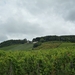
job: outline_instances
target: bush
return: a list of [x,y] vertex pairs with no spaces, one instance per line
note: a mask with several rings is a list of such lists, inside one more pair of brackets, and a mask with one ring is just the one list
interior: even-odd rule
[[38,42],[34,44],[33,47],[34,48],[35,48],[41,45],[41,42]]

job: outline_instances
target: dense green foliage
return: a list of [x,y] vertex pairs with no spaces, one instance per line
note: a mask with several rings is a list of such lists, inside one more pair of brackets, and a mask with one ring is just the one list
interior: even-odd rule
[[25,40],[27,39],[21,40],[11,40],[5,41],[1,43],[0,44],[0,75],[75,75],[75,36],[47,36],[45,37],[41,37],[35,38],[33,39],[33,43],[30,43],[32,42]]
[[38,42],[34,44],[33,47],[34,48],[35,48],[41,45],[43,43],[40,42]]
[[5,47],[13,45],[20,44],[31,43],[31,42],[26,39],[22,39],[24,40],[8,40],[0,43],[0,48],[3,47]]
[[[60,45],[60,46],[56,48],[47,49],[43,50],[44,49],[40,50],[24,51],[2,51],[1,49],[0,54],[0,75],[75,75],[75,43],[63,43],[61,44]],[[57,46],[58,45],[54,43],[53,46],[55,47],[54,44]]]
[[38,37],[33,39],[33,43],[34,41],[43,42],[53,41],[57,41],[70,42],[75,42],[75,35],[71,35],[59,36],[53,35],[55,36],[50,36]]
[[[38,42],[34,44],[33,47],[34,48],[40,46],[42,46],[40,45],[45,42],[57,42],[55,41],[60,42],[68,42],[75,43],[75,35],[71,35],[59,36],[54,35],[52,36],[47,36],[41,37],[37,37],[32,40],[34,42]],[[42,43],[41,44],[40,44],[38,43]]]

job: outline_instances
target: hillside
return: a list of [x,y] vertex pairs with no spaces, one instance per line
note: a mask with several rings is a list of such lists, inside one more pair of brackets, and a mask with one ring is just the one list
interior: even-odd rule
[[34,50],[45,50],[49,49],[62,48],[75,48],[75,43],[67,42],[43,42],[42,44],[34,48]]
[[9,46],[19,44],[31,43],[32,42],[26,39],[22,39],[24,40],[17,39],[19,40],[7,40],[0,43],[0,48]]
[[10,50],[14,51],[17,50],[46,50],[50,49],[63,48],[75,48],[75,43],[65,42],[45,42],[41,43],[39,46],[35,47],[33,46],[38,43],[33,44],[33,43],[17,44],[3,47],[1,47],[0,50],[7,50],[5,51]]
[[[75,35],[69,35],[61,36],[57,36],[53,35],[55,36],[46,36],[33,38],[33,39],[34,40],[30,41],[26,39],[20,40],[21,39],[17,40],[10,40],[4,41],[0,43],[0,50],[35,50],[38,49],[36,50],[44,49],[42,50],[47,49],[59,48],[63,47],[61,48],[68,47],[74,47],[75,46],[74,42],[75,44]],[[33,45],[33,43],[34,43],[34,44]]]
[[16,50],[32,50],[33,44],[31,43],[26,43],[24,44],[17,44],[13,45],[0,48],[0,50],[13,50],[11,51]]

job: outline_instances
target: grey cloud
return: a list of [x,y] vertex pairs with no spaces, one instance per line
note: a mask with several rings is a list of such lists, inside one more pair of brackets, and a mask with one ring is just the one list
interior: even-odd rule
[[23,22],[19,21],[18,22],[13,19],[10,19],[10,21],[8,20],[6,24],[3,25],[5,30],[8,34],[11,33],[9,34],[15,33],[13,34],[17,33],[30,34],[41,34],[44,29],[45,28],[43,28],[37,23],[32,23],[25,21],[27,22]]
[[60,1],[58,0],[57,3],[57,4],[54,8],[56,13],[60,15],[66,20],[71,21],[75,21],[75,15],[74,17],[75,9],[75,0],[65,0],[61,1],[61,0]]
[[6,37],[0,40],[6,39],[9,38],[7,39],[16,38],[22,38],[20,37],[24,38],[26,37],[30,39],[37,36],[47,35],[48,33],[48,35],[52,34],[56,35],[67,34],[74,34],[75,28],[74,24],[75,18],[74,14],[75,12],[75,0],[6,0],[8,1],[4,0],[0,0],[0,32],[4,35],[0,34],[1,38],[4,37]]
[[8,39],[6,35],[4,34],[0,34],[0,42],[4,41]]
[[75,11],[71,10],[73,11],[70,11],[67,15],[66,17],[65,15],[65,19],[71,21],[75,21]]
[[56,0],[58,1],[54,0],[50,1],[51,0],[32,0],[34,1],[30,0],[25,0],[27,1],[21,1],[22,8],[27,8],[29,12],[35,15],[44,14],[42,13],[48,12],[46,13],[51,13],[55,12],[57,15],[62,16],[65,20],[74,21],[75,21],[75,15],[74,17],[75,10],[74,12],[75,6],[75,0],[62,0],[64,1],[60,0]]

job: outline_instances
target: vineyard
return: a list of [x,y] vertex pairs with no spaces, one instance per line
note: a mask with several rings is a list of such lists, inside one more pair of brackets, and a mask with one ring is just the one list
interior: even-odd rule
[[72,44],[69,43],[67,46],[67,43],[64,44],[63,43],[60,47],[56,48],[49,49],[43,50],[39,50],[23,51],[6,51],[0,50],[0,75],[75,75],[75,49],[74,45],[75,45],[74,43]]

